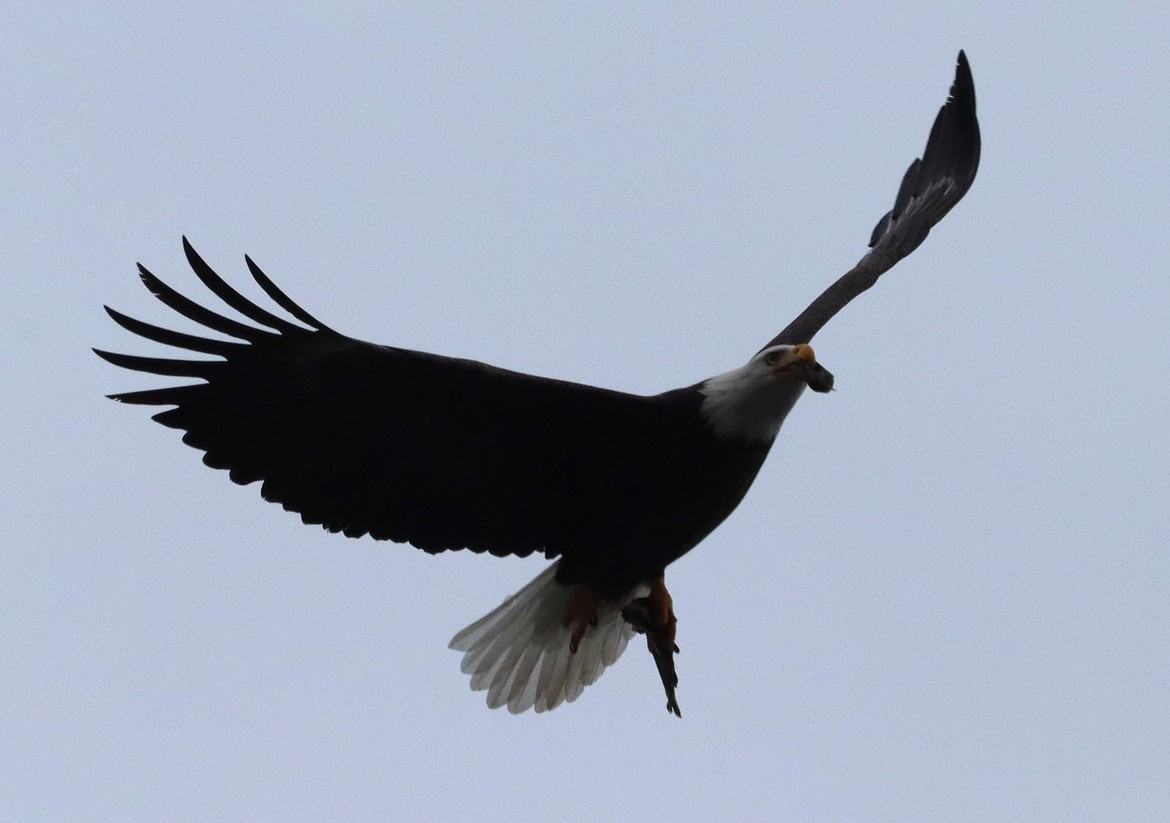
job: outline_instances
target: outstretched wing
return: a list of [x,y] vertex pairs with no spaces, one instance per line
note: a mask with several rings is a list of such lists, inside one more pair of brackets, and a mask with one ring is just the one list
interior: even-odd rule
[[185,431],[184,442],[205,452],[205,464],[226,470],[239,485],[262,481],[262,496],[332,531],[411,543],[429,552],[463,548],[500,555],[542,551],[551,557],[572,549],[572,529],[622,483],[611,478],[615,454],[635,459],[655,431],[662,400],[521,374],[479,363],[362,342],[337,333],[296,305],[248,259],[250,272],[269,297],[303,326],[258,306],[230,287],[183,241],[188,260],[201,281],[226,304],[257,325],[250,325],[218,314],[177,293],[140,265],[140,276],[149,290],[170,309],[232,340],[217,340],[157,327],[106,308],[116,323],[146,339],[220,359],[166,359],[97,351],[107,362],[136,371],[198,379],[197,383],[110,395],[113,399],[134,404],[174,406],[153,416],[161,424]]
[[981,146],[973,79],[965,53],[959,51],[955,76],[948,99],[935,119],[923,156],[912,163],[905,174],[893,208],[877,223],[869,242],[870,249],[854,268],[840,278],[816,299],[791,323],[765,346],[808,342],[843,307],[874,284],[880,276],[917,248],[929,232],[966,193],[974,180],[978,166]]

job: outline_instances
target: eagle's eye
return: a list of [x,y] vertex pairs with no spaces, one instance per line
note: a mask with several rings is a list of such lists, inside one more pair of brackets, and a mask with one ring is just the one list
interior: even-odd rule
[[774,351],[769,353],[765,356],[764,361],[765,365],[770,367],[775,365],[779,359],[780,355],[779,351]]

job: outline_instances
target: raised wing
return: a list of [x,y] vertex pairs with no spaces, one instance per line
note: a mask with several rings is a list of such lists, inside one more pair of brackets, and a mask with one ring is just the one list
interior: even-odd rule
[[336,333],[295,304],[248,259],[250,272],[270,298],[303,326],[258,306],[226,284],[183,239],[188,260],[199,278],[214,294],[256,326],[222,316],[177,293],[140,265],[141,278],[149,290],[172,310],[232,340],[217,340],[157,327],[106,308],[117,324],[147,339],[219,359],[166,359],[97,351],[107,362],[136,371],[198,379],[197,383],[110,395],[113,399],[134,404],[174,406],[153,416],[161,424],[185,431],[184,442],[204,452],[206,465],[227,470],[237,484],[262,481],[262,496],[332,531],[411,543],[429,552],[466,548],[498,555],[573,554],[589,506],[624,507],[625,484],[647,479],[613,478],[613,465],[634,466],[655,443],[661,419],[674,406],[661,400],[525,375],[474,362],[367,343]]
[[869,243],[870,249],[853,268],[822,293],[791,323],[764,347],[807,342],[842,308],[876,282],[878,278],[919,246],[931,230],[965,194],[974,180],[978,166],[981,146],[973,79],[965,53],[959,51],[955,76],[948,99],[935,119],[923,156],[912,163],[905,174],[893,207],[875,226]]

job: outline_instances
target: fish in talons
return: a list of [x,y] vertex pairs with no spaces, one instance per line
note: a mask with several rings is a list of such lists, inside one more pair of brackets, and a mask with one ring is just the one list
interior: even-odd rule
[[646,635],[648,649],[653,658],[667,696],[667,710],[681,719],[681,711],[676,698],[676,691],[679,681],[674,662],[674,655],[680,651],[676,643],[677,619],[673,611],[671,596],[665,586],[663,578],[658,578],[651,586],[650,594],[630,601],[622,608],[622,616],[635,632]]

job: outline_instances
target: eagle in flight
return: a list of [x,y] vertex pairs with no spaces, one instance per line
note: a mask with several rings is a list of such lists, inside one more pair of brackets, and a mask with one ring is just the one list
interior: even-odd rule
[[483,363],[365,342],[335,331],[295,303],[246,257],[251,275],[282,314],[256,304],[223,281],[184,239],[186,257],[201,283],[246,321],[225,316],[185,297],[139,265],[144,286],[166,306],[227,340],[172,331],[105,308],[116,323],[145,339],[212,358],[171,359],[96,351],[103,359],[126,369],[198,381],[111,395],[117,402],[166,407],[152,419],[184,432],[183,442],[203,452],[203,461],[243,485],[260,482],[261,497],[333,532],[410,544],[429,553],[463,550],[500,556],[540,554],[554,562],[497,608],[456,635],[449,645],[463,654],[461,667],[492,707],[543,712],[575,698],[620,656],[632,634],[644,632],[667,691],[669,710],[680,715],[674,692],[675,614],[664,580],[665,568],[698,544],[732,512],[751,486],[787,415],[806,387],[827,393],[834,378],[816,359],[809,342],[825,323],[918,245],[973,184],[981,148],[973,81],[965,54],[960,51],[950,95],[935,119],[924,153],[906,171],[892,209],[878,221],[862,259],[744,364],[682,388],[647,397],[514,372]]

